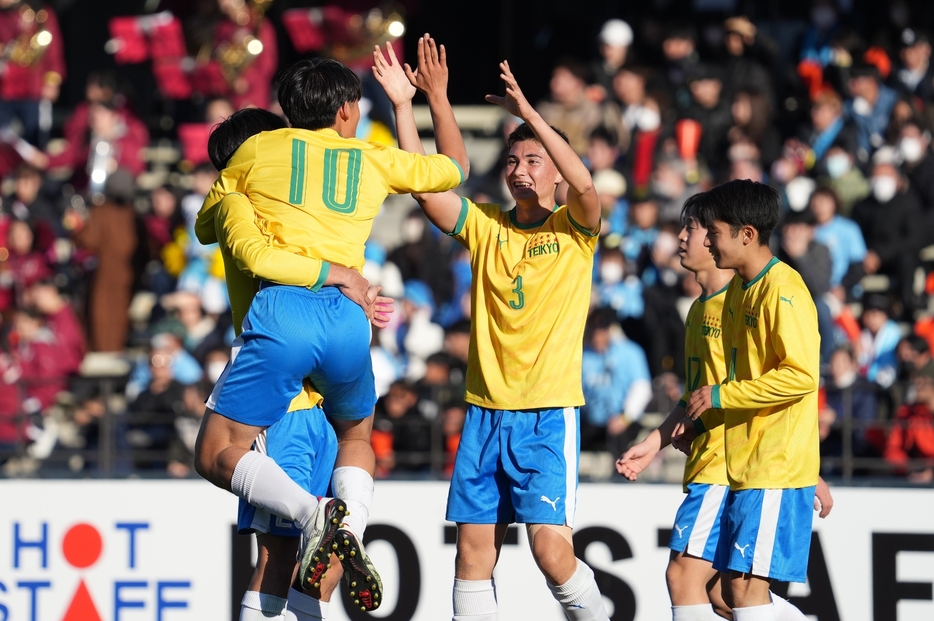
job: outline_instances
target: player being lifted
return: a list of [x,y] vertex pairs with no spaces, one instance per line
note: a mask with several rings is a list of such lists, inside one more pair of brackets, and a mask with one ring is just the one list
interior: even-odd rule
[[[445,144],[454,145],[452,155],[423,156],[355,139],[362,90],[359,78],[346,66],[329,59],[301,60],[280,74],[279,101],[293,127],[251,136],[231,157],[199,213],[197,232],[202,243],[216,241],[213,213],[222,197],[237,191],[245,194],[253,205],[258,226],[271,245],[324,261],[317,284],[310,288],[264,282],[243,322],[242,345],[212,393],[196,446],[196,466],[203,477],[260,508],[298,523],[303,531],[300,577],[303,586],[320,575],[333,542],[339,542],[345,578],[364,610],[377,608],[382,585],[361,544],[372,493],[375,462],[369,440],[376,394],[369,349],[370,330],[365,312],[335,288],[318,288],[328,276],[331,261],[361,271],[364,245],[379,207],[389,193],[444,191],[460,185],[469,166],[458,127]],[[348,504],[350,516],[343,509],[343,502],[316,498],[296,484],[271,458],[249,449],[260,430],[280,420],[307,376],[324,397],[324,411],[338,424],[342,441],[332,482],[333,493]]]
[[[569,619],[609,621],[591,569],[574,556],[572,537],[577,480],[579,406],[583,403],[581,384],[582,337],[589,304],[594,250],[600,225],[600,205],[588,170],[560,134],[544,122],[523,95],[506,62],[500,64],[506,97],[486,96],[526,122],[509,136],[506,179],[517,207],[505,212],[498,205],[474,203],[453,193],[414,195],[432,222],[468,248],[472,267],[471,336],[468,364],[466,400],[470,403],[458,451],[448,499],[447,519],[457,523],[458,533],[453,599],[455,621],[486,621],[498,618],[492,574],[509,523],[526,523],[532,555]],[[374,53],[374,72],[395,107],[401,148],[422,152],[411,109],[414,83],[431,100],[444,92],[448,80],[444,52],[429,44],[430,57],[438,61],[406,77],[391,51]],[[555,190],[563,178],[569,185],[567,206],[555,205]],[[445,117],[433,116],[436,128],[457,124],[452,113],[445,109]]]
[[[718,619],[717,613],[729,619],[732,610],[723,602],[718,572],[711,566],[719,537],[719,521],[729,487],[726,470],[722,426],[702,434],[693,442],[685,468],[683,480],[686,496],[676,515],[669,545],[671,552],[666,578],[672,605],[672,621],[701,621]],[[722,383],[727,374],[722,341],[722,314],[727,288],[734,275],[733,270],[719,269],[705,245],[707,230],[697,221],[697,207],[707,198],[703,192],[687,199],[682,212],[683,227],[679,236],[679,252],[681,265],[693,273],[702,289],[702,295],[692,303],[686,322],[685,365],[687,375],[684,396],[663,423],[643,440],[624,453],[617,462],[617,470],[628,479],[635,480],[659,451],[670,443],[672,433],[685,416],[685,406],[692,392],[702,386]],[[778,621],[804,620],[802,613],[789,603],[772,594]],[[825,484],[818,488],[820,516],[825,517],[831,509],[832,500]]]
[[677,425],[673,444],[687,453],[697,434],[723,427],[728,490],[723,508],[713,567],[720,571],[724,599],[732,608],[735,621],[773,621],[780,612],[770,598],[770,581],[806,582],[813,508],[819,468],[817,398],[819,375],[819,338],[815,306],[800,275],[772,255],[767,242],[779,218],[780,198],[772,187],[747,180],[735,180],[710,190],[696,206],[695,218],[707,231],[705,242],[719,269],[736,270],[723,302],[722,333],[727,375],[723,383],[702,385],[691,393],[684,408],[688,418]]

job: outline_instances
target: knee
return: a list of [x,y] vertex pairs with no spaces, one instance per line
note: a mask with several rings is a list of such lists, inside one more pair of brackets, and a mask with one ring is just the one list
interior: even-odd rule
[[577,559],[574,555],[573,549],[562,536],[543,528],[534,538],[532,544],[532,553],[537,565],[549,583],[555,585],[561,585],[571,578],[577,568]]
[[673,559],[668,564],[666,570],[666,581],[669,593],[676,591],[679,585],[682,584],[683,570],[679,564]]
[[496,551],[486,546],[477,545],[472,542],[459,540],[457,544],[455,564],[457,578],[469,580],[483,580],[492,578],[493,571],[496,561]]

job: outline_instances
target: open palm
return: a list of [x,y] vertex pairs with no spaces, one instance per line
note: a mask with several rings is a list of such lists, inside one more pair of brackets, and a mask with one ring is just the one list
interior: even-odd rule
[[374,63],[372,68],[374,76],[383,88],[392,105],[400,105],[412,100],[416,92],[415,86],[411,84],[402,65],[398,60],[390,43],[386,42],[386,57],[378,46],[374,47],[373,58]]

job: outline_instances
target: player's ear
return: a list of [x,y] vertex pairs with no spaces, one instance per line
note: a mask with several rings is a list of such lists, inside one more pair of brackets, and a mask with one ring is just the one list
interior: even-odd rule
[[758,231],[752,225],[746,225],[741,228],[741,233],[743,237],[743,241],[744,245],[749,245],[758,240]]
[[352,103],[345,101],[340,107],[338,111],[338,116],[342,121],[346,122],[350,120],[352,113]]

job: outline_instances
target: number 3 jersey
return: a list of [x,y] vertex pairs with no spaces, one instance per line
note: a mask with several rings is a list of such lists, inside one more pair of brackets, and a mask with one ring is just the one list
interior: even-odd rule
[[584,328],[589,308],[594,254],[599,237],[574,221],[566,206],[557,207],[545,220],[530,225],[516,222],[516,209],[504,213],[496,204],[477,204],[462,198],[462,208],[456,227],[450,234],[468,248],[472,267],[471,334],[467,376],[466,402],[489,409],[514,410],[581,406],[584,402],[581,371]]
[[[196,234],[202,243],[216,242],[212,211],[227,193],[239,192],[247,195],[254,207],[257,226],[271,245],[294,253],[360,270],[364,262],[364,245],[372,229],[373,220],[388,194],[447,191],[463,182],[463,173],[453,159],[443,155],[420,155],[379,144],[343,137],[330,128],[314,131],[289,128],[256,134],[245,140],[232,157],[205,199],[196,224]],[[327,270],[322,268],[321,282],[327,277]]]
[[[722,314],[727,287],[708,297],[701,296],[692,303],[685,324],[685,362],[686,376],[685,391],[679,405],[685,407],[692,392],[700,387],[719,384],[725,380],[727,372],[723,346]],[[685,464],[683,483],[685,492],[690,483],[729,485],[726,470],[723,427],[718,425],[697,437],[692,445],[690,454]]]

